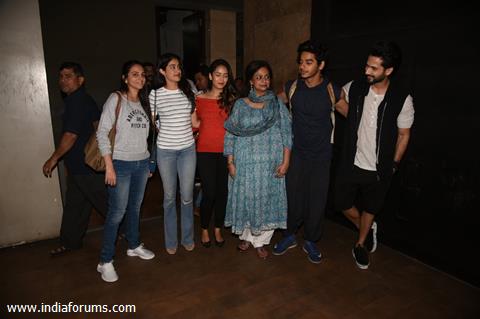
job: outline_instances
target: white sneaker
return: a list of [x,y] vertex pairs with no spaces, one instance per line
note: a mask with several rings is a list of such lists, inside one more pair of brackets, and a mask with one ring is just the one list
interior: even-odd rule
[[155,256],[155,254],[151,251],[145,248],[143,243],[136,248],[134,249],[128,249],[127,251],[127,255],[132,257],[137,256],[141,258],[141,259],[148,260],[153,259]]
[[112,262],[100,264],[100,262],[97,266],[97,270],[100,274],[101,272],[101,277],[104,281],[109,282],[114,282],[118,280],[118,276],[115,270],[113,264],[113,260]]

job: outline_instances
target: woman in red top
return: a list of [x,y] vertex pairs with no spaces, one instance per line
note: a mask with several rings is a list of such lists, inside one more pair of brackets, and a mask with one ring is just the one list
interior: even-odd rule
[[225,241],[221,232],[224,222],[228,191],[228,180],[227,159],[223,156],[225,131],[224,123],[236,98],[236,92],[234,87],[233,72],[228,62],[222,59],[217,59],[209,66],[209,79],[208,90],[196,97],[196,109],[192,118],[192,126],[199,129],[197,144],[197,165],[202,183],[202,198],[200,208],[201,225],[202,229],[201,240],[202,245],[207,248],[211,246],[210,236],[208,230],[213,211],[215,212],[214,225],[215,246],[222,247]]

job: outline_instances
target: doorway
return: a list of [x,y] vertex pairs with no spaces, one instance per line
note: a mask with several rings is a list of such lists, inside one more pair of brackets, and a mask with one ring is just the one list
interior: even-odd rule
[[182,58],[184,70],[187,78],[193,78],[193,74],[197,66],[206,62],[205,45],[205,11],[177,9],[162,7],[157,7],[156,12],[157,50],[158,56],[164,53],[169,52],[177,54]]

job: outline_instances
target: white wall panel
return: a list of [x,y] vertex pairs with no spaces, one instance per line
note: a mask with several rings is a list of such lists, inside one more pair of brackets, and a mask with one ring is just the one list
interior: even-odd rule
[[0,142],[0,247],[54,237],[58,235],[62,209],[62,205],[57,170],[51,179],[45,178],[42,173],[42,165],[54,149],[41,29],[38,0],[0,0],[0,107],[1,113]]

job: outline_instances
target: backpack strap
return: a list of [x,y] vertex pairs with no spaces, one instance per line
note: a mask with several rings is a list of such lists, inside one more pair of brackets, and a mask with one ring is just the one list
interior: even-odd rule
[[[332,145],[334,142],[335,120],[335,109],[336,99],[332,83],[330,81],[327,85],[327,89],[331,103],[331,112],[330,114],[332,126],[331,141]],[[294,80],[291,85],[288,94],[289,107],[289,111],[292,112],[293,105],[292,104],[292,98],[295,92],[297,85],[297,80]]]
[[297,80],[294,80],[291,85],[288,93],[289,111],[292,112],[292,106],[293,108],[292,102],[292,98],[295,92],[297,85]]
[[330,81],[327,86],[327,90],[331,101],[331,114],[330,112],[332,126],[331,141],[332,145],[334,142],[335,122],[335,109],[336,99],[333,88],[333,87]]

